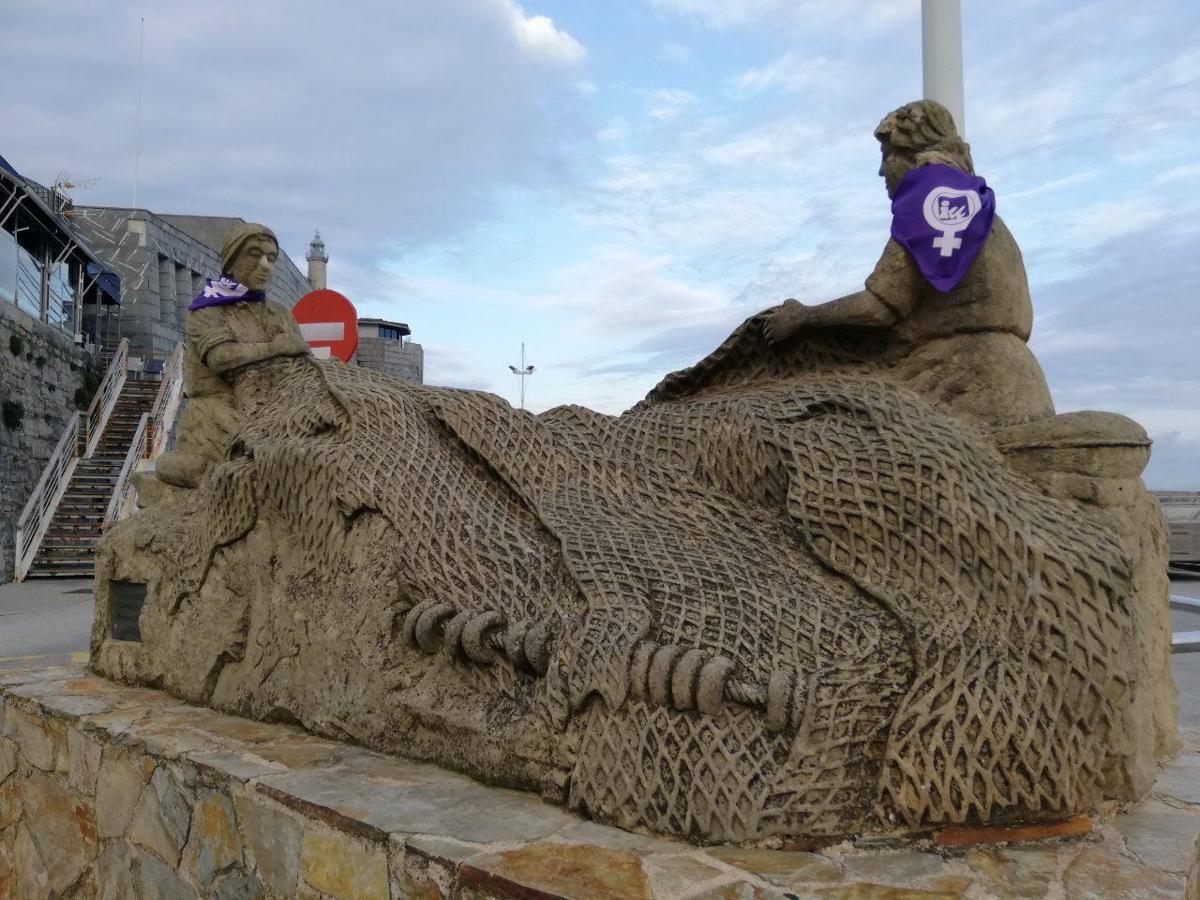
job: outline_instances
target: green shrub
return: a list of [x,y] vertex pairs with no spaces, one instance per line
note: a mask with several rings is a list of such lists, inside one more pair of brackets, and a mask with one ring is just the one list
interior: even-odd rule
[[20,336],[14,334],[10,336],[9,343],[10,352],[15,356],[19,356],[23,351],[23,342]]

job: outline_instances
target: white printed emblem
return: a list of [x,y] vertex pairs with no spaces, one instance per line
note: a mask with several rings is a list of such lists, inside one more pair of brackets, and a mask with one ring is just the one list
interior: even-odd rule
[[962,239],[955,235],[966,229],[982,207],[982,202],[977,191],[953,189],[944,185],[932,189],[926,197],[923,206],[924,218],[931,227],[941,232],[940,236],[933,239],[932,246],[939,249],[941,257],[949,257],[962,246]]

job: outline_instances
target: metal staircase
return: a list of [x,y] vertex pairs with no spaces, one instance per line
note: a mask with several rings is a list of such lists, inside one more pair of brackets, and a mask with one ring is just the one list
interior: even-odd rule
[[16,527],[15,579],[44,576],[87,576],[93,574],[95,549],[104,526],[133,512],[132,474],[167,448],[172,427],[182,401],[182,343],[164,367],[161,378],[143,380],[128,377],[128,344],[124,339],[108,356],[107,372],[88,411],[70,420],[22,513]]
[[91,457],[79,460],[50,522],[26,577],[92,575],[95,551],[113,494],[117,487],[126,459],[140,426],[144,430],[143,417],[149,413],[159,390],[159,382],[127,379],[120,391],[115,404]]

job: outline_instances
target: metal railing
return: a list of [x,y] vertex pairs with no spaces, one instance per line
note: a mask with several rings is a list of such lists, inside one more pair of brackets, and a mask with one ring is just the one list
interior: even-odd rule
[[104,377],[86,413],[86,427],[85,434],[86,448],[84,454],[85,458],[91,458],[98,444],[105,425],[116,403],[126,378],[126,374],[129,344],[127,339],[122,338],[107,369]]
[[[1172,654],[1200,652],[1200,631],[1189,631],[1185,632],[1174,632],[1172,636]],[[1178,595],[1171,595],[1169,600],[1171,608],[1200,614],[1200,599],[1191,598]]]
[[114,487],[113,492],[102,523],[102,529],[107,528],[111,522],[122,519],[131,513],[135,494],[131,478],[147,449],[149,434],[150,413],[143,413],[141,416]]
[[166,364],[162,372],[160,386],[150,411],[149,436],[145,450],[145,459],[156,459],[165,449],[181,405],[183,382],[183,366],[184,344],[180,342]]
[[15,580],[22,581],[28,573],[49,524],[75,469],[79,456],[80,415],[72,415],[54,451],[17,522],[15,537]]
[[124,383],[128,346],[128,339],[122,339],[87,412],[71,416],[17,523],[15,535],[14,579],[20,582],[26,577],[50,523],[80,458],[81,428],[86,449],[82,457],[91,458]]

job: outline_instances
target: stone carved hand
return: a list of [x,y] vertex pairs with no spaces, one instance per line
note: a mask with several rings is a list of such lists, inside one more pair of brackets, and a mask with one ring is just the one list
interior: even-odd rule
[[308,353],[310,349],[308,343],[301,337],[297,335],[285,332],[274,338],[272,342],[279,354],[288,356],[301,355]]
[[763,325],[763,333],[768,343],[773,345],[783,342],[801,331],[808,320],[809,308],[794,299],[788,299],[766,315]]

